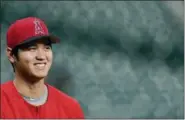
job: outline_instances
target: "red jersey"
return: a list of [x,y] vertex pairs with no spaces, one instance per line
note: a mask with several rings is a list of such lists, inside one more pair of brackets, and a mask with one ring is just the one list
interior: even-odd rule
[[40,106],[34,106],[30,104],[19,94],[14,85],[12,81],[8,81],[10,82],[3,83],[1,86],[1,102],[0,106],[1,109],[0,118],[4,119],[6,118],[13,119],[20,118],[18,119],[30,118],[34,119],[35,118],[42,119],[46,118],[49,119],[56,118],[60,119],[65,118],[74,118],[83,119],[84,117],[84,115],[79,103],[78,104],[77,100],[69,96],[53,87],[49,85],[47,85],[48,89],[48,98],[46,103]]

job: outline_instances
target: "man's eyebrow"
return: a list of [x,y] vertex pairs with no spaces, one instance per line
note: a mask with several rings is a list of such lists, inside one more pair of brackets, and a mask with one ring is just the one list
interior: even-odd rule
[[[27,44],[25,46],[26,47],[36,46],[36,43],[29,43]],[[23,46],[23,47],[24,47],[24,46]]]

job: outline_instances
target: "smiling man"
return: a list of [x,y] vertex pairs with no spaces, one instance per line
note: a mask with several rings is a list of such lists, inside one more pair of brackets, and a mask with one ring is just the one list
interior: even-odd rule
[[46,118],[50,119],[55,118],[78,118],[80,119],[85,117],[78,101],[52,86],[47,84],[45,80],[52,64],[53,55],[52,50],[52,45],[59,42],[59,39],[55,36],[49,34],[48,29],[44,21],[38,18],[34,17],[28,17],[26,18],[20,19],[14,22],[9,28],[7,34],[7,48],[6,50],[7,56],[14,70],[15,75],[14,79],[1,84],[1,110],[0,117],[5,119],[6,118],[19,119],[30,118],[34,119],[35,118],[42,119]]

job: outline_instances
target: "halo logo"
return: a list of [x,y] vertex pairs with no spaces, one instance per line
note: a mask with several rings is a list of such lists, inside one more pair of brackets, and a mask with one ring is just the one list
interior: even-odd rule
[[39,20],[35,19],[34,21],[35,27],[35,32],[36,36],[38,34],[44,34],[44,31]]

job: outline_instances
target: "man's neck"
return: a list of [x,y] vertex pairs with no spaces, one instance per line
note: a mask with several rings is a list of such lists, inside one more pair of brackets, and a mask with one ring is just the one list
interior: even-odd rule
[[44,80],[39,80],[38,82],[32,83],[26,81],[28,80],[25,80],[20,77],[15,77],[14,81],[13,81],[16,88],[18,92],[24,96],[25,96],[33,98],[38,98],[44,94],[44,89],[45,83],[44,85]]

